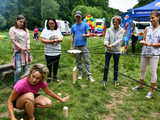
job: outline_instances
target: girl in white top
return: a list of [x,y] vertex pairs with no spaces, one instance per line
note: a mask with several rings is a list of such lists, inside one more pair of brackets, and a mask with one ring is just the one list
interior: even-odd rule
[[146,98],[152,98],[153,91],[154,91],[157,86],[156,87],[157,77],[157,70],[159,58],[160,50],[160,24],[159,26],[160,19],[160,15],[158,11],[153,11],[150,16],[151,26],[150,26],[145,29],[144,36],[144,40],[140,42],[143,46],[142,50],[141,63],[141,72],[140,85],[135,87],[134,89],[144,88],[144,82],[145,76],[147,65],[149,65],[150,63],[151,69],[151,87],[149,92],[147,93]]
[[59,63],[61,52],[61,46],[60,42],[62,42],[63,37],[59,29],[58,30],[58,26],[57,23],[55,19],[51,19],[51,18],[47,20],[47,25],[45,29],[44,28],[40,36],[40,40],[45,44],[45,48],[44,48],[46,60],[48,69],[49,69],[49,79],[56,80],[57,80],[58,65]]

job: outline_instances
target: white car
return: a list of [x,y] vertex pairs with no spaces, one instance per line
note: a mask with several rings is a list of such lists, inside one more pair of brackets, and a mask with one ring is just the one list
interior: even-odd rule
[[135,25],[138,31],[137,30],[138,34],[140,33],[143,33],[145,28],[146,28],[146,27],[151,25],[151,22],[149,21],[133,21],[133,22]]

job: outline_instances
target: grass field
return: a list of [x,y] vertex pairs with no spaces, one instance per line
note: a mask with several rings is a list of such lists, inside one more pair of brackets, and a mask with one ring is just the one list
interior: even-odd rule
[[[157,90],[154,95],[154,98],[150,100],[146,100],[145,96],[149,88],[146,88],[140,91],[132,91],[131,88],[136,85],[136,82],[132,80],[127,77],[125,77],[120,74],[119,77],[120,86],[115,88],[112,82],[113,76],[113,66],[112,61],[110,65],[109,80],[106,88],[104,88],[101,82],[103,76],[104,56],[103,38],[88,38],[88,46],[90,51],[91,63],[91,70],[96,81],[97,82],[91,83],[84,76],[82,80],[78,80],[76,84],[72,84],[72,70],[74,66],[74,57],[66,52],[71,47],[70,36],[65,36],[62,45],[62,53],[60,61],[59,72],[58,76],[61,81],[59,82],[53,82],[49,83],[49,86],[54,92],[63,94],[62,96],[70,95],[70,100],[66,103],[59,103],[53,98],[53,105],[51,108],[43,109],[36,109],[35,113],[37,120],[160,120],[160,94]],[[139,71],[140,61],[140,55],[134,55],[129,52],[127,54],[121,55],[120,59],[119,72],[138,80],[140,75],[140,69]],[[7,36],[0,41],[0,64],[10,63],[12,54],[11,43],[6,32],[1,32],[0,34]],[[12,82],[6,83],[0,82],[0,116],[7,112],[6,101],[9,95],[11,90]],[[37,41],[34,41],[31,36],[31,51],[33,58],[33,63],[45,63],[44,55],[43,50],[43,44]],[[65,118],[63,114],[63,107],[68,105],[69,109],[69,117]],[[150,74],[149,69],[146,76],[146,83],[149,84],[150,82]],[[19,118],[23,117],[24,113],[16,113],[18,119]],[[160,81],[159,76],[160,68],[159,66],[158,71],[158,84]],[[0,118],[0,120],[9,120],[5,118]],[[12,79],[8,81],[13,81]]]

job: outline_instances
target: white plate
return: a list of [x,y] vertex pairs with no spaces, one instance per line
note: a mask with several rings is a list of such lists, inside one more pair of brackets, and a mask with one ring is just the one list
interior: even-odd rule
[[77,54],[81,53],[81,50],[73,49],[69,50],[67,50],[67,52],[73,54]]

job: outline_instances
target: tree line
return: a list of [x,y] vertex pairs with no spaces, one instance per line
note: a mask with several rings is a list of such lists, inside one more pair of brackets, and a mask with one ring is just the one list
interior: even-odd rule
[[[73,16],[75,11],[77,10],[81,10],[84,16],[89,14],[96,18],[100,18],[104,17],[106,19],[106,23],[110,24],[110,20],[114,15],[118,15],[122,13],[121,12],[115,9],[109,8],[108,6],[109,0],[3,0],[0,5],[0,30],[4,30],[7,29],[15,23],[16,16],[19,14],[23,14],[26,18],[28,22],[28,27],[29,29],[33,29],[35,26],[42,27],[43,27],[44,20],[50,17],[57,19],[66,20],[67,20],[72,24],[74,21]],[[151,0],[139,0],[143,3]]]

